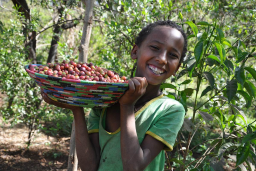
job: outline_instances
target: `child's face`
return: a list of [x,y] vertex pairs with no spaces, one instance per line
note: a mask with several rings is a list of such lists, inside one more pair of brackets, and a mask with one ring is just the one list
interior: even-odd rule
[[177,29],[167,26],[156,26],[152,31],[146,38],[139,47],[135,45],[132,51],[132,58],[137,60],[137,65],[136,76],[141,77],[146,77],[149,84],[154,85],[158,85],[162,83],[167,79],[176,73],[180,65],[180,60],[183,50],[184,43],[184,39],[181,33]]

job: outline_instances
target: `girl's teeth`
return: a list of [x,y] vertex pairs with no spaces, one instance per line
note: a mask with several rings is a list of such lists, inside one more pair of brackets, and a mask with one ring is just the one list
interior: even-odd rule
[[165,71],[162,70],[159,70],[159,69],[150,65],[149,64],[149,68],[156,74],[161,74]]

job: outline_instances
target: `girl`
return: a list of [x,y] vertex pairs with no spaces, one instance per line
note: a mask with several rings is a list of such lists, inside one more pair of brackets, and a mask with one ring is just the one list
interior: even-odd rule
[[170,21],[159,21],[149,25],[141,30],[138,36],[131,52],[131,58],[137,61],[136,77],[129,79],[129,88],[117,103],[108,108],[102,109],[92,109],[89,116],[88,126],[85,121],[84,111],[82,107],[77,107],[59,103],[50,99],[42,91],[42,96],[45,101],[54,105],[72,110],[75,122],[76,148],[79,164],[82,170],[117,171],[125,170],[126,171],[160,171],[164,170],[165,158],[164,150],[172,150],[177,134],[183,123],[185,111],[182,105],[177,101],[164,96],[161,93],[160,86],[164,81],[176,73],[187,51],[187,39],[185,34],[181,27]]

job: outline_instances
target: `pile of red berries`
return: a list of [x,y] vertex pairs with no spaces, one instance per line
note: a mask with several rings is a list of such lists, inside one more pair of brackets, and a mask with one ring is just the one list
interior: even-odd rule
[[126,82],[127,84],[127,78],[124,76],[120,77],[117,73],[97,66],[92,64],[93,63],[85,63],[79,62],[77,63],[72,60],[68,62],[64,60],[63,61],[62,63],[54,63],[56,64],[49,63],[46,65],[39,65],[39,66],[31,64],[29,66],[29,70],[33,72],[38,72],[36,73],[48,75],[55,77],[59,77],[68,79],[72,79],[90,81],[100,81],[104,82],[121,83]]

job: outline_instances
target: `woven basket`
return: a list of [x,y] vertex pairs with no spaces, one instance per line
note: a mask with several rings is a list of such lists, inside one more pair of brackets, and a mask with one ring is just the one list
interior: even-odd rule
[[[78,80],[68,79],[41,74],[34,72],[30,71],[28,68],[29,65],[25,65],[25,69],[31,78],[32,77],[40,87],[44,89],[45,93],[53,100],[71,105],[84,107],[91,108],[102,108],[107,107],[117,102],[118,100],[124,93],[128,88],[128,83],[114,83],[95,81],[90,81]],[[40,64],[32,64],[38,66]]]

